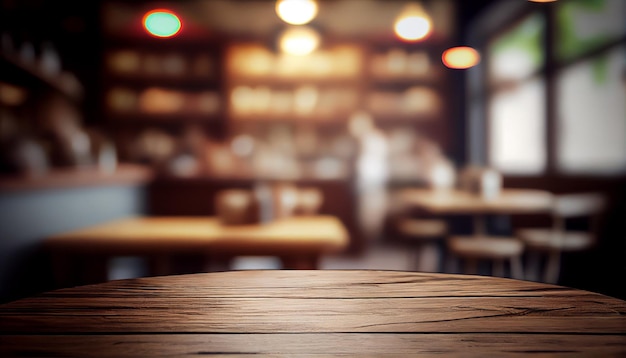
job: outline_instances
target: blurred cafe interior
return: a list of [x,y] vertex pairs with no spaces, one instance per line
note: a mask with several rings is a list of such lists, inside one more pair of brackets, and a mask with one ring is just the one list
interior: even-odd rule
[[[130,217],[216,217],[221,225],[259,230],[291,217],[336,217],[347,239],[340,249],[316,257],[315,268],[405,270],[494,275],[554,283],[626,298],[626,2],[622,0],[279,0],[90,1],[0,0],[0,303],[60,287],[49,238]],[[150,259],[134,252],[98,257],[106,248],[82,241],[76,284],[152,274]],[[205,260],[202,252],[171,260],[167,273],[186,273],[210,270],[273,269],[290,266],[272,255],[239,256],[232,246],[230,254]],[[90,278],[86,265],[103,259],[105,272]],[[303,229],[294,226],[290,239],[296,242]]]

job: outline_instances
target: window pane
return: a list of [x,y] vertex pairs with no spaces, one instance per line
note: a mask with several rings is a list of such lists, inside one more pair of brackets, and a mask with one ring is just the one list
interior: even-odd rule
[[607,53],[563,70],[557,80],[558,126],[557,160],[559,168],[565,172],[599,174],[621,172],[626,171],[626,77],[626,51],[624,47],[619,47]]
[[557,10],[557,35],[556,50],[558,58],[562,60],[570,59],[617,39],[626,33],[626,1],[622,0],[572,0],[559,3]]
[[544,19],[539,13],[528,17],[505,33],[499,36],[490,43],[488,50],[490,69],[489,74],[492,82],[498,82],[526,78],[540,68],[544,64],[543,39],[543,34],[545,30],[545,24]]
[[508,90],[496,93],[490,101],[489,116],[490,114],[489,141],[490,163],[497,169],[505,173],[514,174],[538,174],[544,170],[546,162],[545,131],[545,85],[543,79],[533,79]]

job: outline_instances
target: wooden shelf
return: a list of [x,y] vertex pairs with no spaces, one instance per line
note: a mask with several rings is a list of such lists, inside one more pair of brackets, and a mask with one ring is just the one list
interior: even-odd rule
[[372,76],[370,80],[370,86],[380,90],[391,88],[404,87],[422,86],[433,87],[441,87],[441,82],[440,84],[441,79],[435,76],[431,77],[421,77],[423,76],[415,77],[411,77],[410,78],[408,74],[406,77],[402,76],[390,77]]
[[265,86],[274,88],[279,87],[287,87],[291,88],[311,85],[315,86],[345,88],[352,88],[361,84],[362,80],[358,77],[350,76],[352,77],[307,77],[303,75],[304,77],[293,78],[273,76],[246,77],[238,76],[230,73],[228,81],[230,86]]
[[261,115],[231,116],[231,123],[234,124],[240,123],[245,124],[302,124],[319,125],[330,124],[328,125],[346,124],[348,120],[350,113],[344,113],[329,116],[301,115]]
[[442,122],[443,119],[441,115],[433,114],[422,114],[392,113],[372,113],[373,116],[377,124],[432,124],[434,125]]
[[[226,105],[223,95],[223,39],[203,26],[199,26],[192,21],[188,21],[180,33],[171,38],[156,38],[147,34],[140,21],[134,21],[142,17],[144,9],[128,4],[111,3],[104,6],[105,11],[109,7],[135,14],[135,20],[127,19],[121,22],[112,15],[105,12],[103,19],[105,26],[103,37],[104,53],[102,67],[102,78],[103,88],[101,102],[106,126],[112,129],[118,134],[126,132],[139,132],[149,128],[157,128],[175,137],[179,136],[186,125],[193,125],[221,136],[223,135]],[[146,104],[153,105],[155,109],[171,109],[166,112],[146,111]],[[118,26],[117,30],[106,26],[109,20]],[[131,96],[127,104],[122,97],[127,94]],[[176,105],[167,102],[171,99]],[[183,103],[178,105],[179,99]]]
[[0,191],[18,191],[48,189],[63,189],[81,187],[106,186],[127,185],[136,185],[145,184],[153,178],[153,171],[144,166],[129,164],[119,164],[116,170],[111,173],[104,172],[97,167],[75,168],[67,168],[53,169],[41,176],[10,176],[0,177]]
[[202,173],[190,176],[180,176],[161,174],[156,177],[154,181],[176,183],[207,182],[229,182],[236,186],[243,183],[258,182],[344,182],[350,180],[350,176],[329,177],[317,176],[310,174],[305,174],[294,177],[286,177],[263,175],[241,172],[233,172],[224,173]]
[[220,83],[218,79],[213,76],[209,77],[185,76],[181,77],[167,76],[158,76],[135,74],[123,75],[125,74],[109,73],[106,80],[109,82],[109,87],[131,87],[137,89],[142,89],[150,87],[163,87],[181,89],[185,89],[190,91],[216,91],[220,90]]
[[182,112],[158,114],[154,113],[134,112],[108,112],[107,117],[112,121],[118,123],[122,123],[126,122],[131,123],[138,123],[136,122],[145,123],[175,123],[179,122],[183,123],[196,122],[200,123],[205,122],[211,122],[220,121],[222,117],[221,113],[206,114],[190,112]]

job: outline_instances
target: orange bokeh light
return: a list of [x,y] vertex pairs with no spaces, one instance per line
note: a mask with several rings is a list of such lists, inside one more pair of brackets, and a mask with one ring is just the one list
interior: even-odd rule
[[450,68],[457,69],[466,69],[472,67],[476,65],[480,62],[480,54],[474,49],[470,47],[463,46],[451,48],[445,51],[442,56],[442,60],[445,65]]

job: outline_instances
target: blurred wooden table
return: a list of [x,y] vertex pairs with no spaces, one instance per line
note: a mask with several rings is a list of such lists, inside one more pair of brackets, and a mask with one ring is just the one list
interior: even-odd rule
[[35,297],[0,305],[0,356],[140,356],[144,357],[165,356],[228,355],[260,354],[290,356],[302,354],[327,356],[432,355],[482,356],[571,355],[617,356],[626,355],[626,302],[599,294],[551,285],[489,277],[385,271],[242,271],[159,277],[114,281],[101,284],[54,291]]
[[548,191],[529,189],[513,189],[503,188],[498,196],[490,199],[485,199],[480,195],[456,189],[448,190],[408,189],[400,190],[398,194],[405,206],[409,208],[418,208],[435,215],[452,215],[465,214],[474,216],[474,229],[477,236],[485,233],[484,215],[495,214],[509,215],[522,214],[534,214],[549,213],[553,203],[553,195]]
[[484,198],[480,195],[456,189],[446,190],[416,189],[406,189],[400,190],[399,195],[406,206],[416,206],[434,214],[519,214],[543,212],[549,211],[552,205],[553,195],[548,191],[529,189],[513,189],[503,188],[498,196],[488,199]]
[[[212,258],[224,258],[249,255],[263,255],[280,257],[285,268],[298,269],[315,269],[320,255],[341,251],[347,247],[349,238],[346,230],[339,220],[332,216],[294,216],[263,224],[229,226],[222,225],[216,217],[140,217],[124,219],[74,231],[47,238],[44,243],[51,254],[57,283],[61,287],[78,283],[105,281],[106,259],[115,256],[142,256],[152,259],[152,275],[170,274],[171,258],[177,255],[205,255]],[[90,277],[76,277],[84,274]]]

